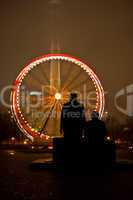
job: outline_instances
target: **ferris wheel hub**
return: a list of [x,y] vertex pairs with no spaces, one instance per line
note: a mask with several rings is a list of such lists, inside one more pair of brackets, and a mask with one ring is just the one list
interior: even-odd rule
[[62,96],[61,97],[61,93],[56,93],[55,95],[55,99],[58,100],[60,100]]

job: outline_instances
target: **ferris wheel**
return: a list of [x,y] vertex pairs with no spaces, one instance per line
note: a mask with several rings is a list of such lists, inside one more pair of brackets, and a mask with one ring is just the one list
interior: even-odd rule
[[13,84],[13,89],[11,93],[11,107],[12,113],[17,124],[21,130],[29,139],[33,141],[35,137],[43,138],[48,137],[59,136],[60,132],[60,117],[62,105],[69,100],[70,93],[75,92],[78,94],[78,100],[84,105],[86,116],[87,117],[92,110],[98,111],[101,118],[104,111],[104,91],[99,79],[89,65],[87,65],[77,58],[62,54],[49,54],[41,57],[37,58],[26,65],[19,74]]

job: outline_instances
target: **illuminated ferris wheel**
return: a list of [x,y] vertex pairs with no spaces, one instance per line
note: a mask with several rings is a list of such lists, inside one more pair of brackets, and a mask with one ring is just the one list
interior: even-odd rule
[[43,138],[48,137],[59,136],[60,132],[60,117],[62,106],[64,103],[68,101],[70,93],[75,92],[78,94],[78,100],[84,105],[85,109],[86,117],[88,117],[90,112],[93,110],[99,111],[100,117],[102,117],[104,109],[104,91],[102,86],[97,76],[91,68],[91,67],[87,65],[78,59],[67,55],[61,54],[48,54],[50,55],[45,55],[39,58],[37,58],[25,66],[19,74],[15,81],[13,85],[13,89],[11,95],[11,106],[13,115],[15,120],[17,124],[21,130],[27,137],[33,141],[35,137]]

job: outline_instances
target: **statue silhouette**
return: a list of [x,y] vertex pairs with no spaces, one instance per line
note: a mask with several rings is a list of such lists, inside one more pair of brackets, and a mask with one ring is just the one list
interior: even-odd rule
[[78,154],[80,143],[81,136],[84,125],[85,118],[84,117],[84,108],[77,100],[77,94],[75,93],[71,93],[69,102],[68,102],[63,106],[61,114],[61,132],[64,136],[65,152],[65,158],[66,162],[74,162],[78,155]]

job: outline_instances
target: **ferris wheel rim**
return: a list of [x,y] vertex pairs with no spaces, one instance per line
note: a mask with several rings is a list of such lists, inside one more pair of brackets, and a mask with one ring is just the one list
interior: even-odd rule
[[[20,92],[18,92],[21,86],[21,84],[24,78],[29,72],[32,69],[41,63],[52,60],[61,60],[71,62],[77,65],[85,70],[93,82],[96,90],[97,96],[99,99],[100,106],[99,107],[99,113],[101,117],[102,117],[104,110],[105,99],[104,98],[104,90],[98,77],[95,72],[91,69],[91,66],[86,64],[83,62],[78,58],[71,56],[67,54],[48,54],[41,56],[31,60],[28,64],[26,64],[19,74],[15,80],[13,84],[14,88],[11,94],[11,99],[12,105],[11,107],[13,115],[19,127],[29,139],[33,140],[34,136],[37,136],[41,133],[39,132],[35,132],[31,131],[32,127],[29,126],[29,124],[27,129],[25,128],[24,127],[20,121],[17,112],[20,112],[20,110],[18,106],[17,100],[19,93]],[[30,134],[29,132],[30,130]]]

